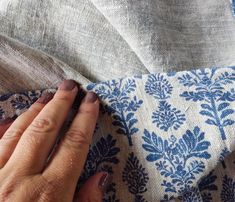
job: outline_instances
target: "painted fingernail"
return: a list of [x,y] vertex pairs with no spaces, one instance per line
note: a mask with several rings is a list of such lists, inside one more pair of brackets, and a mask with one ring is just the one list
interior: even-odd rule
[[73,80],[64,80],[63,82],[59,84],[58,89],[61,90],[65,90],[69,91],[74,89],[76,85],[77,87],[78,84]]
[[7,119],[0,120],[0,125],[6,125],[15,121],[14,120],[13,118],[5,118]]
[[105,172],[100,179],[99,184],[100,185],[98,185],[101,190],[105,193],[109,185],[110,185],[112,181],[112,177],[109,173]]
[[88,92],[85,97],[84,100],[84,102],[89,103],[94,103],[98,98],[98,96],[93,92]]
[[38,98],[38,100],[36,102],[44,104],[48,103],[53,97],[54,95],[54,93],[46,92],[42,94],[40,98]]

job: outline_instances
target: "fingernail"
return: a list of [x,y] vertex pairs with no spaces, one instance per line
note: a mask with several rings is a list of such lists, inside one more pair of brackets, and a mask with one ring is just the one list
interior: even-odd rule
[[100,185],[98,185],[101,190],[105,193],[109,185],[110,185],[112,181],[112,177],[109,173],[105,172],[100,179],[99,184]]
[[93,92],[88,92],[85,97],[84,100],[86,103],[94,103],[98,98],[98,96]]
[[48,103],[52,98],[53,98],[54,94],[49,92],[46,92],[42,94],[40,98],[38,98],[38,100],[36,102],[44,104]]
[[13,118],[5,118],[7,119],[0,120],[0,125],[6,125],[15,121],[14,120]]
[[75,86],[79,85],[73,80],[64,80],[63,82],[59,84],[58,89],[61,90],[65,90],[69,91],[75,88]]

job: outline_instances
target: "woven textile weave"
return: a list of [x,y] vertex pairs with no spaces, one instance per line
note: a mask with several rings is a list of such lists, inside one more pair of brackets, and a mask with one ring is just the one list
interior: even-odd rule
[[[97,171],[104,170],[113,173],[113,183],[106,195],[104,201],[167,201],[173,199],[187,202],[210,201],[218,201],[218,198],[225,202],[235,200],[235,157],[232,153],[235,148],[235,68],[231,67],[224,68],[212,68],[174,73],[160,73],[116,79],[98,83],[90,83],[83,88],[96,92],[102,100],[102,105],[100,115],[95,132],[94,139],[90,149],[85,167],[79,183],[80,184]],[[0,96],[0,117],[3,118],[18,116],[32,104],[43,91],[38,90]]]

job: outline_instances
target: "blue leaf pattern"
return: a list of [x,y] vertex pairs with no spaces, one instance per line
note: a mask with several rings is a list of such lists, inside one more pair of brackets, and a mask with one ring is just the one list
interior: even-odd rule
[[235,200],[235,183],[232,178],[231,178],[226,175],[225,175],[223,179],[223,182],[221,194],[221,198],[222,202],[234,202]]
[[36,100],[39,96],[40,98],[41,92],[40,94],[33,91],[29,93],[22,93],[18,95],[18,96],[14,98],[16,99],[11,100],[12,106],[14,106],[15,109],[20,109],[20,110],[29,108]]
[[148,76],[148,80],[145,85],[145,89],[146,93],[147,93],[154,96],[155,99],[165,99],[170,98],[170,96],[172,92],[173,87],[172,86],[163,76],[164,75],[157,74],[155,75],[153,74]]
[[219,161],[221,162],[224,169],[226,168],[226,165],[224,160],[226,156],[227,156],[231,153],[230,152],[227,147],[225,147],[220,154]]
[[215,68],[210,71],[202,70],[196,70],[189,72],[191,73],[186,73],[182,76],[178,77],[179,80],[182,85],[188,87],[194,87],[194,91],[184,91],[180,96],[185,98],[186,101],[202,102],[200,114],[206,118],[205,124],[206,123],[210,125],[216,126],[220,132],[222,140],[226,140],[226,136],[224,128],[235,123],[230,117],[234,112],[234,109],[231,109],[229,102],[233,101],[234,93],[234,88],[224,93],[225,88],[224,87],[228,84],[233,84],[235,80],[235,74],[233,73],[224,72],[220,74],[215,76],[215,73],[218,69]]
[[[234,153],[234,145],[233,134],[235,123],[235,91],[234,85],[235,77],[234,66],[225,68],[217,68],[161,74],[151,74],[121,79],[115,79],[110,81],[94,84],[89,84],[86,88],[97,93],[101,100],[101,118],[98,122],[95,131],[94,142],[90,148],[85,166],[77,188],[92,175],[99,171],[107,171],[113,175],[113,183],[108,187],[103,202],[133,201],[137,202],[158,201],[170,201],[195,202],[234,201],[235,186],[234,177],[235,171],[234,160],[229,154]],[[16,117],[27,109],[41,94],[43,90],[25,92],[0,95],[0,121],[8,117]],[[76,102],[77,108],[80,103]]]
[[125,168],[124,168],[122,177],[124,182],[126,183],[130,192],[130,193],[134,194],[135,198],[135,201],[141,202],[145,202],[146,201],[143,197],[142,194],[147,191],[146,185],[149,179],[148,174],[145,169],[140,163],[136,156],[135,156],[133,152],[131,153],[130,153],[127,161],[126,164]]
[[214,191],[217,191],[218,189],[218,188],[215,183],[215,182],[217,178],[217,176],[212,173],[215,171],[211,171],[208,175],[204,176],[200,181],[198,185],[198,188],[201,194],[202,200],[204,202],[211,202],[212,200],[212,193],[210,192]]
[[[205,163],[201,159],[208,159],[212,156],[207,151],[209,146],[211,145],[210,142],[206,141],[204,132],[200,131],[199,127],[195,127],[193,131],[187,130],[185,134],[182,135],[182,138],[178,139],[172,135],[168,140],[164,140],[153,132],[151,133],[145,129],[143,139],[145,143],[142,145],[145,150],[150,153],[146,156],[147,161],[154,162],[157,170],[159,170],[161,175],[165,177],[161,185],[165,188],[165,192],[171,192],[176,193],[185,194],[191,189],[191,185],[196,177],[196,175],[204,171],[205,167]],[[200,160],[195,160],[198,158]]]
[[[97,143],[90,148],[87,159],[84,169],[84,171],[81,176],[79,182],[79,186],[86,181],[89,177],[93,175],[98,171],[106,171],[110,173],[113,173],[112,165],[114,164],[118,164],[119,162],[117,155],[120,151],[120,150],[116,145],[116,141],[109,133],[106,138],[102,137],[100,139]],[[117,202],[120,200],[116,199],[116,194],[115,183],[113,183],[109,188],[107,191],[107,195],[105,195],[104,201],[109,202]]]
[[165,131],[166,131],[170,128],[173,127],[173,129],[177,130],[183,123],[186,119],[184,114],[181,114],[180,110],[175,109],[177,108],[172,108],[170,104],[169,104],[165,101],[161,101],[159,102],[158,111],[157,109],[154,113],[153,111],[152,117],[153,123],[156,123],[159,128]]
[[137,133],[139,129],[135,127],[135,126],[138,121],[135,117],[135,113],[138,109],[142,105],[143,101],[138,99],[136,96],[130,97],[130,93],[134,92],[136,88],[136,84],[134,79],[130,79],[126,80],[121,79],[118,81],[113,80],[111,81],[105,82],[94,85],[95,84],[88,85],[87,90],[94,90],[102,99],[106,100],[111,104],[105,106],[105,111],[113,115],[114,120],[112,123],[113,125],[118,127],[117,132],[118,133],[126,136],[128,139],[129,146],[133,146],[132,140],[132,136]]
[[[231,7],[233,16],[235,16],[235,0],[230,0],[231,2]],[[233,66],[233,68],[234,68],[234,67]]]
[[177,130],[183,123],[186,119],[185,118],[185,114],[182,114],[180,110],[178,110],[174,107],[171,106],[166,100],[171,97],[171,95],[173,88],[171,84],[169,82],[163,75],[157,74],[153,74],[148,76],[148,79],[145,85],[145,90],[148,94],[153,96],[156,100],[159,100],[159,105],[157,110],[153,112],[152,117],[153,123],[156,123],[156,126],[160,128],[162,130],[167,131],[171,129]]
[[121,202],[119,201],[121,200],[117,199],[116,192],[116,185],[115,183],[111,183],[111,185],[107,188],[105,196],[103,199],[103,202]]

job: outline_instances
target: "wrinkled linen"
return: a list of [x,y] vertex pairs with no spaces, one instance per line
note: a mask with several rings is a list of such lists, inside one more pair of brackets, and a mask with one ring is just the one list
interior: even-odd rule
[[82,0],[78,1],[72,0],[0,0],[0,32],[7,36],[17,39],[36,49],[41,50],[63,61],[91,81],[101,81],[146,73],[187,70],[204,67],[235,65],[235,23],[230,0],[217,1],[213,0],[176,1],[170,0],[146,0],[142,1],[120,0]]
[[5,36],[0,36],[0,93],[15,92],[22,91],[22,89],[29,90],[36,89],[40,89],[56,87],[56,85],[64,79],[74,79],[80,83],[85,84],[89,82],[89,80],[73,69],[66,64],[57,59],[42,52],[33,49],[27,46]]
[[[97,171],[102,170],[113,173],[113,182],[103,201],[165,201],[174,200],[195,202],[202,201],[235,201],[234,153],[235,143],[234,133],[235,129],[235,67],[227,67],[196,70],[173,73],[165,73],[149,74],[105,81],[100,83],[91,83],[82,87],[95,92],[101,97],[102,105],[93,140],[79,185],[83,183],[86,179]],[[42,90],[0,95],[0,118],[16,117],[28,108],[41,94]]]
[[235,98],[234,71],[235,55],[233,54],[235,46],[234,1],[193,0],[189,1],[156,0],[136,1],[124,0],[120,1],[92,0],[58,0],[43,1],[33,0],[0,0],[0,121],[10,117],[15,118],[29,107],[45,90],[54,92],[57,84],[65,78],[71,78],[81,83],[84,89],[95,91],[100,96],[103,103],[98,123],[83,174],[78,184],[78,188],[90,176],[100,169],[113,173],[114,182],[105,195],[104,202],[116,201],[182,201],[186,202],[211,201],[235,202],[234,145]]

